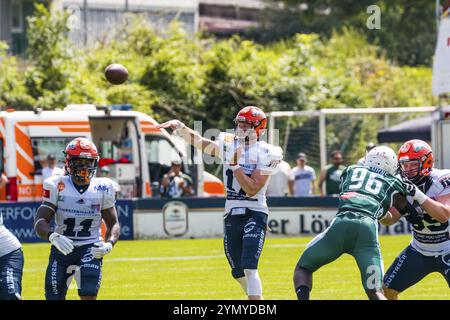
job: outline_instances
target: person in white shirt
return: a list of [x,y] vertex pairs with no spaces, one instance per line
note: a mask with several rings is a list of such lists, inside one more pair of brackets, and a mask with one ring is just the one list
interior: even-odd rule
[[268,186],[267,188],[266,195],[271,197],[276,196],[281,196],[279,197],[285,196],[289,194],[289,189],[288,187],[291,169],[290,165],[286,161],[282,160],[279,164],[274,173],[269,180]]
[[315,185],[316,177],[314,169],[311,167],[306,165],[307,161],[306,153],[299,153],[297,159],[297,166],[291,170],[289,182],[289,188],[291,195],[298,197],[301,196],[308,196],[314,194],[316,189]]
[[55,175],[64,175],[65,171],[61,168],[57,167],[57,163],[56,156],[53,154],[49,154],[47,157],[47,166],[42,169],[42,178],[44,182],[47,178],[48,178]]

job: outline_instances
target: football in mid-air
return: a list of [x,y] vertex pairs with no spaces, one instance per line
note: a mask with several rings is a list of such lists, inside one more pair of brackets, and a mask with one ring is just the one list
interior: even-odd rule
[[105,69],[105,76],[108,81],[112,84],[117,85],[124,83],[128,78],[128,71],[123,65],[119,64],[109,64]]

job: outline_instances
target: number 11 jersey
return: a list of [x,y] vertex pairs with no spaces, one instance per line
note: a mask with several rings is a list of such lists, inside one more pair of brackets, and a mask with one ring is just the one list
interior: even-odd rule
[[89,187],[81,193],[73,183],[70,176],[52,176],[44,181],[43,186],[43,201],[48,202],[56,206],[55,219],[55,229],[54,231],[67,237],[74,241],[74,246],[80,246],[94,243],[102,239],[100,233],[102,217],[101,211],[115,206],[115,191],[112,181],[107,178],[92,178]]

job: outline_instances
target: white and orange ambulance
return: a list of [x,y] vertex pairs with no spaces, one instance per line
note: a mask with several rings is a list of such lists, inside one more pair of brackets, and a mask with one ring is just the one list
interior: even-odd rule
[[120,198],[149,198],[157,195],[159,180],[163,172],[168,170],[174,156],[182,158],[185,172],[193,176],[194,186],[198,196],[224,196],[224,187],[220,179],[204,171],[202,163],[195,165],[189,156],[186,148],[164,130],[156,128],[157,122],[146,114],[130,110],[131,106],[126,105],[98,108],[93,105],[69,105],[62,111],[15,111],[11,109],[0,113],[0,168],[9,179],[6,189],[0,196],[0,200],[15,201],[40,201],[42,194],[42,169],[45,165],[47,156],[52,153],[58,158],[60,168],[64,166],[64,156],[62,152],[69,141],[76,137],[85,137],[93,140],[100,152],[100,166],[109,166],[110,176],[120,185]]

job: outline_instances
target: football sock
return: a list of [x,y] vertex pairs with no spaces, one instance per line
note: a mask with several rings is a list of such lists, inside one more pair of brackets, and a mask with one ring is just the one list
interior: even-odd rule
[[296,292],[298,300],[309,300],[310,293],[310,289],[306,286],[302,285],[296,289]]

